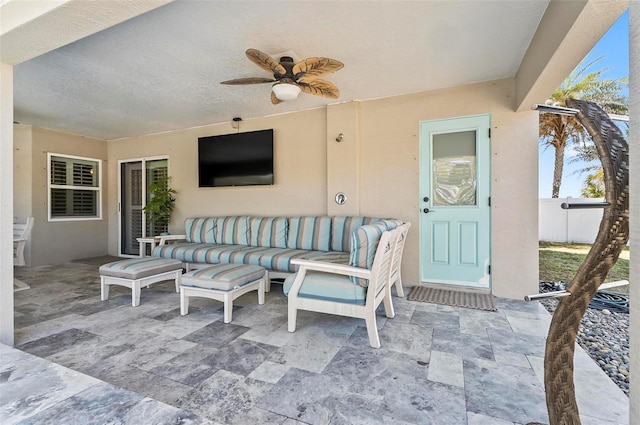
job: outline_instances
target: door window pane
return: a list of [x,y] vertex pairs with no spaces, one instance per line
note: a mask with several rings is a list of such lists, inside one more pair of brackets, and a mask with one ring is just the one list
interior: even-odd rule
[[[147,186],[146,189],[146,202],[150,202],[150,194],[149,190],[151,186],[166,177],[168,177],[168,159],[161,159],[159,160],[146,161],[146,168],[147,172],[146,181]],[[165,219],[161,219],[153,223],[147,221],[146,226],[146,235],[158,235],[164,232],[168,232],[168,221]]]
[[476,205],[476,131],[466,131],[453,133],[439,134],[433,136],[432,149],[433,156],[432,179],[432,197],[434,206],[472,205]]
[[122,254],[135,255],[139,254],[139,245],[137,239],[143,236],[142,196],[143,192],[142,183],[143,179],[142,162],[140,161],[125,162],[121,164],[121,248]]

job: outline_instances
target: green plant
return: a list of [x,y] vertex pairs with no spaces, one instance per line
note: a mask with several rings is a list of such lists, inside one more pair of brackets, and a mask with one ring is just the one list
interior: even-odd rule
[[165,176],[149,186],[149,200],[143,210],[147,216],[151,229],[152,233],[155,233],[155,228],[166,228],[171,218],[175,204],[175,195],[177,192],[169,186],[169,177]]
[[[599,57],[587,63],[587,57],[582,61],[550,96],[545,103],[549,105],[565,107],[568,99],[580,99],[595,102],[607,113],[626,114],[628,110],[628,100],[624,95],[622,89],[628,82],[628,78],[614,79],[603,79],[602,74],[607,71],[607,68],[592,72],[587,70],[603,57]],[[565,148],[570,144],[584,147],[589,139],[587,132],[574,116],[545,113],[540,113],[539,118],[539,142],[544,148],[553,147],[555,152],[554,172],[552,186],[552,198],[558,198],[563,173]]]
[[582,188],[581,193],[582,197],[589,198],[601,198],[605,197],[605,190],[603,170],[601,166],[595,173],[588,174],[585,180],[585,186]]

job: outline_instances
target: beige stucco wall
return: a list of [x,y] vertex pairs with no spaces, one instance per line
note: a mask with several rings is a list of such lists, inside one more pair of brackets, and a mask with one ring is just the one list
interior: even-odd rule
[[263,215],[324,214],[326,210],[326,110],[323,108],[291,114],[241,121],[240,132],[274,128],[274,186],[258,186],[211,188],[198,188],[197,139],[201,137],[237,132],[229,123],[225,123],[130,139],[110,141],[108,150],[109,158],[108,178],[112,189],[109,196],[109,252],[115,255],[118,251],[118,160],[168,155],[171,185],[177,192],[177,201],[170,227],[172,233],[184,232],[184,221],[185,217],[244,214]]
[[[356,214],[400,218],[414,224],[406,246],[403,268],[403,281],[410,285],[419,283],[419,121],[489,113],[492,121],[492,181],[493,293],[498,296],[518,298],[537,291],[538,258],[537,253],[537,151],[537,113],[532,111],[514,113],[514,80],[506,80],[370,101],[331,105],[327,108],[241,121],[240,131],[274,128],[275,186],[227,188],[197,188],[197,137],[233,133],[230,123],[226,123],[142,137],[108,142],[109,218],[109,253],[118,253],[118,160],[168,155],[173,188],[178,191],[175,213],[170,228],[173,233],[183,232],[183,218],[191,216],[237,214],[280,215],[311,214]],[[350,200],[342,208],[332,202],[336,191],[346,192]],[[341,143],[334,141],[340,133],[345,134]]]
[[14,220],[17,222],[25,222],[26,218],[32,215],[33,170],[32,155],[32,149],[33,145],[32,136],[32,127],[28,125],[23,125],[15,124],[13,128],[14,135],[13,152],[14,166],[13,170],[14,184]]
[[[33,178],[32,148],[33,144],[32,137],[32,127],[27,125],[13,125],[14,136],[13,151],[13,159],[14,163],[13,172],[14,185],[13,204],[13,218],[15,223],[25,223],[27,218],[33,216],[32,194],[33,192]],[[30,239],[25,246],[24,254],[25,258],[25,262],[27,266],[31,266],[31,249],[32,243]]]
[[[358,215],[361,207],[360,198],[361,181],[360,153],[362,141],[361,134],[361,102],[349,102],[331,105],[327,109],[327,205],[327,214],[339,216]],[[346,203],[338,204],[335,200],[338,193],[346,194]]]
[[0,61],[0,155],[3,159],[0,163],[0,343],[12,346],[14,342],[14,295],[13,248],[12,236],[13,232],[13,159],[12,155],[13,141],[13,66]]
[[60,263],[76,259],[107,255],[107,220],[105,213],[100,220],[48,222],[47,189],[47,152],[57,153],[103,160],[103,198],[102,207],[105,212],[108,189],[106,174],[107,143],[105,141],[23,125],[15,125],[14,150],[14,174],[15,182],[14,211],[20,220],[28,214],[34,216],[34,226],[27,258],[27,264],[33,266]]

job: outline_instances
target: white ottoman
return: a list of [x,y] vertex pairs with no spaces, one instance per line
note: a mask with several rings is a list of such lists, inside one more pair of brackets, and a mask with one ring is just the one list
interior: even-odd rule
[[131,288],[132,292],[132,306],[138,306],[140,302],[140,296],[141,288],[150,286],[153,283],[171,279],[175,280],[176,292],[179,292],[180,281],[182,274],[182,264],[180,260],[149,257],[145,258],[138,258],[118,261],[102,265],[99,269],[99,273],[101,278],[101,300],[107,300],[109,293],[109,285],[119,285]]
[[238,264],[219,264],[188,272],[182,277],[180,289],[181,315],[188,315],[189,297],[202,297],[224,302],[224,323],[230,323],[232,319],[233,301],[245,293],[256,290],[258,291],[258,301],[260,305],[264,304],[264,298],[265,288],[268,281],[268,271],[262,266]]

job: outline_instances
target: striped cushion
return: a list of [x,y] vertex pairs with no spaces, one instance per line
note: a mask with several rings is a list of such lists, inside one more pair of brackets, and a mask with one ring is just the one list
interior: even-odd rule
[[[385,223],[376,223],[374,224],[361,226],[351,234],[351,241],[350,260],[349,265],[361,268],[371,269],[373,264],[378,244],[383,232],[387,230]],[[368,280],[351,276],[350,279],[358,285],[366,287],[368,284]]]
[[229,253],[248,248],[244,245],[229,245],[182,243],[169,244],[156,247],[152,252],[152,256],[166,258],[174,258],[186,263],[201,263],[216,264],[222,262],[220,257],[228,258]]
[[187,218],[185,221],[185,225],[186,241],[196,243],[214,243],[214,235],[213,230],[215,225],[216,219],[215,217],[202,217],[198,218]]
[[192,271],[183,275],[181,285],[209,289],[227,291],[265,277],[265,269],[258,266],[238,264],[221,264]]
[[237,250],[227,256],[222,256],[221,259],[231,262],[258,265],[274,271],[283,272],[293,272],[290,262],[294,258],[298,258],[307,253],[307,251],[284,248],[249,247],[243,250]]
[[381,223],[385,224],[386,228],[386,230],[392,230],[401,225],[404,223],[402,220],[396,219],[385,219],[380,221],[382,222]]
[[219,244],[249,245],[249,228],[248,226],[249,216],[228,216],[226,217],[218,217],[214,229],[214,243]]
[[249,248],[241,251],[236,251],[229,256],[229,260],[246,264],[257,265],[267,268],[274,271],[283,272],[291,272],[290,260],[296,256],[307,251],[294,250],[286,248],[252,247]]
[[330,241],[331,217],[321,216],[323,217],[295,217],[289,218],[289,225],[287,239],[287,248],[302,249],[322,251],[330,251]]
[[313,259],[319,261],[339,262],[342,264],[348,264],[348,259],[345,254],[339,255],[334,255],[338,253],[283,248],[247,247],[235,246],[234,249],[224,252],[219,255],[219,263],[241,263],[246,264],[259,265],[274,271],[293,273],[299,268],[290,264],[292,259]]
[[182,269],[182,264],[180,261],[171,259],[147,257],[149,258],[141,258],[117,261],[99,266],[99,275],[104,276],[116,277],[134,280],[167,272]]
[[[333,263],[348,265],[350,256],[348,252],[330,251],[326,252],[316,251],[306,251],[306,253],[297,258]],[[297,271],[298,267],[296,265],[294,271]]]
[[235,249],[226,251],[220,254],[220,262],[225,263],[234,263],[245,264],[262,265],[260,261],[261,257],[266,252],[282,250],[282,248],[272,248],[249,246],[241,247],[239,246]]
[[253,246],[284,248],[288,247],[286,237],[287,233],[288,221],[285,217],[252,217],[250,220],[250,234],[251,238],[250,243]]
[[291,259],[305,259],[338,263],[343,264],[348,264],[348,253],[314,251],[283,248],[261,248],[257,247],[243,252],[237,252],[233,257],[234,262],[241,262],[247,264],[256,264],[275,271],[294,273],[299,267],[291,265]]
[[380,221],[380,218],[356,216],[338,216],[332,217],[331,234],[331,251],[338,251],[349,252],[350,248],[350,237],[352,232],[357,228],[363,225],[375,223]]
[[234,263],[258,265],[274,271],[289,273],[297,272],[298,266],[291,265],[291,259],[305,259],[343,264],[349,264],[349,254],[341,252],[327,252],[281,248],[272,248],[237,245],[222,245],[206,244],[178,243],[159,246],[155,248],[152,255],[156,257],[176,259],[186,263],[211,264],[226,263]]
[[[352,304],[365,305],[367,289],[353,284],[348,277],[329,273],[316,272],[308,271],[305,276],[304,281],[299,292],[299,297],[312,298],[322,300],[342,302]],[[285,281],[283,287],[284,294],[288,296],[290,290],[297,275],[290,275]]]

